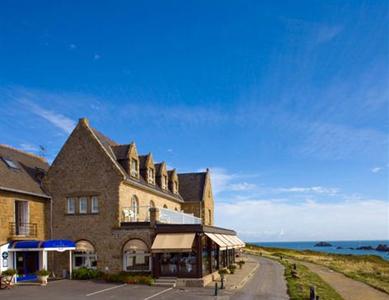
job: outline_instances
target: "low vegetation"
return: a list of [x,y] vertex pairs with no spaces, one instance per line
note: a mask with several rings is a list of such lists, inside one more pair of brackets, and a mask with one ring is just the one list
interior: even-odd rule
[[151,275],[139,274],[130,273],[126,272],[112,273],[104,273],[100,271],[92,269],[84,268],[79,268],[73,272],[73,279],[80,280],[88,280],[95,279],[104,280],[110,282],[122,283],[133,284],[137,284],[152,285],[154,281]]
[[316,295],[319,295],[321,300],[342,300],[343,298],[329,285],[320,278],[316,273],[312,272],[306,267],[300,264],[296,264],[296,269],[293,268],[293,264],[290,263],[286,260],[279,261],[285,266],[285,277],[287,282],[288,292],[291,300],[301,300],[310,299],[310,287],[314,286],[316,290]]
[[255,254],[260,254],[268,256],[275,256],[287,258],[292,258],[297,260],[310,262],[325,266],[333,270],[343,274],[348,277],[365,283],[377,289],[389,294],[389,262],[378,256],[368,255],[348,255],[332,254],[307,250],[303,251],[276,248],[260,247],[253,245],[249,245],[245,248]]

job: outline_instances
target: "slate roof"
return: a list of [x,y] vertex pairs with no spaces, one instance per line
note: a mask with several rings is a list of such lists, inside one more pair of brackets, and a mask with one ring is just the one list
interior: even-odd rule
[[[20,191],[29,194],[36,194],[47,198],[48,196],[41,187],[41,180],[48,169],[49,165],[46,160],[40,157],[11,147],[6,145],[0,145],[0,188]],[[17,165],[18,169],[10,168],[5,162],[3,158],[12,160]]]
[[185,201],[203,201],[203,192],[205,185],[206,176],[207,172],[200,172],[198,173],[188,173],[178,174],[179,184],[179,192],[182,197]]
[[[93,133],[94,133],[100,142],[111,157],[115,161],[119,162],[119,160],[126,158],[126,154],[131,144],[125,145],[120,145],[103,134],[96,129],[92,128]],[[158,184],[149,184],[141,175],[138,180],[130,176],[119,163],[118,166],[126,176],[126,180],[139,183],[143,185],[153,189],[159,192],[166,194],[175,198],[179,201],[183,201],[182,197],[178,194],[174,194],[169,190],[165,190],[161,188]],[[141,156],[137,156],[141,159],[145,159]]]

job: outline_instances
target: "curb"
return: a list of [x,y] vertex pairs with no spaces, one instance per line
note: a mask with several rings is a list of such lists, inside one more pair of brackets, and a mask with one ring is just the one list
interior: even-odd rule
[[248,276],[243,279],[242,280],[240,283],[232,287],[232,289],[238,289],[242,288],[255,273],[259,267],[259,263],[257,263],[253,270],[248,274]]

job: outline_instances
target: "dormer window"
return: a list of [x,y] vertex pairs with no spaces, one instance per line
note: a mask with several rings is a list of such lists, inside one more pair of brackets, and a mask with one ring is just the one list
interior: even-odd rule
[[132,158],[131,157],[130,173],[131,176],[134,177],[138,177],[138,161],[136,159]]
[[175,193],[175,195],[178,191],[178,183],[179,182],[175,181],[173,183],[173,193]]
[[11,160],[12,159],[4,158],[4,157],[2,158],[5,163],[7,166],[8,167],[12,169],[19,169],[19,168],[15,161]]
[[155,177],[154,170],[153,168],[149,168],[148,171],[148,183],[154,184],[155,182]]
[[168,179],[167,175],[163,175],[162,178],[162,189],[167,189],[168,185]]

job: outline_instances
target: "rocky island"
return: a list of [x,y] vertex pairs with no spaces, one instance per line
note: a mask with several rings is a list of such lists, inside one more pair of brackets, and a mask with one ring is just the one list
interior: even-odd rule
[[321,241],[321,242],[316,243],[314,246],[315,247],[332,247],[332,243],[331,245],[330,243]]

